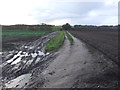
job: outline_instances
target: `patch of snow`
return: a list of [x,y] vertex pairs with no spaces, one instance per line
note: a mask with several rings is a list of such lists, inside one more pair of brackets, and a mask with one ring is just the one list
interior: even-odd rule
[[17,55],[20,56],[22,52],[23,51],[19,51]]
[[7,63],[11,63],[14,59],[21,55],[22,51],[20,51],[15,55],[13,55],[15,56],[11,59],[7,61]]
[[36,48],[39,49],[40,49],[40,47]]
[[12,59],[8,60],[7,63],[11,63],[13,61],[13,57]]
[[0,55],[4,54],[2,53],[4,52],[0,52]]
[[26,53],[27,52],[23,52],[24,56]]
[[28,46],[24,46],[24,48],[28,48]]
[[35,46],[31,46],[30,48],[29,46],[29,49],[33,49],[34,47]]
[[14,53],[14,51],[9,51],[10,54]]
[[24,87],[25,84],[28,83],[31,77],[31,74],[25,74],[23,75],[22,75],[12,80],[5,84],[6,88],[20,88]]
[[19,63],[24,55],[21,55],[21,56],[11,63],[11,65],[13,65]]
[[43,53],[44,52],[38,51],[38,55],[43,56],[45,56],[45,54]]
[[37,58],[35,62],[36,65],[38,62],[39,62],[41,58]]
[[51,53],[47,52],[46,55],[49,55]]
[[34,58],[39,54],[36,53],[31,53],[32,57]]
[[13,62],[10,64],[12,65],[16,64],[21,61],[21,57],[18,58]]

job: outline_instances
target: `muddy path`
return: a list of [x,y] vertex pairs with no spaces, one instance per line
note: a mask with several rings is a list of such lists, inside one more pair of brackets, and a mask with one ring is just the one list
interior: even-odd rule
[[[28,85],[28,81],[31,80],[34,82],[37,77],[36,77],[46,66],[47,68],[48,63],[50,62],[52,57],[53,57],[53,53],[51,52],[45,52],[44,47],[47,41],[49,40],[56,35],[57,32],[54,32],[47,35],[45,35],[41,37],[36,40],[33,41],[32,39],[31,41],[24,43],[26,42],[14,42],[14,44],[19,44],[17,48],[17,49],[10,51],[6,51],[6,50],[1,53],[2,55],[2,62],[0,66],[1,69],[2,67],[2,86],[8,88],[16,88],[26,87],[24,86]],[[36,85],[33,84],[34,88]],[[41,83],[43,82],[41,81],[40,81]]]
[[45,52],[44,50],[44,46],[47,41],[55,35],[56,35],[56,31],[52,33],[44,36],[33,42],[31,42],[24,44],[19,47],[19,51],[17,51],[3,52],[3,62],[1,66],[3,75],[2,80],[2,86],[5,88],[56,88],[97,88],[114,87],[118,87],[118,75],[117,71],[118,67],[115,63],[110,60],[101,53],[98,51],[90,47],[86,46],[86,44],[77,39],[78,38],[73,37],[74,41],[74,45],[71,46],[69,41],[66,36],[64,44],[57,52]]
[[58,55],[56,58],[42,73],[42,74],[46,79],[43,86],[45,88],[66,88],[97,88],[114,87],[118,87],[118,83],[117,72],[118,66],[113,62],[104,56],[104,55],[97,51],[87,47],[84,43],[74,37],[73,36],[74,41],[74,45],[72,46],[71,47],[69,41],[66,37],[65,43],[61,50],[58,53],[57,51]]

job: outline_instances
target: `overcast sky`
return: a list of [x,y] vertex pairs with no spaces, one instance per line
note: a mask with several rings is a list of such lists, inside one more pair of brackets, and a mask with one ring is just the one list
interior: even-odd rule
[[77,24],[88,25],[117,25],[118,23],[118,0],[0,0],[0,24],[4,25],[23,24],[39,24],[44,23],[56,25],[61,25],[67,23],[69,23],[73,25]]

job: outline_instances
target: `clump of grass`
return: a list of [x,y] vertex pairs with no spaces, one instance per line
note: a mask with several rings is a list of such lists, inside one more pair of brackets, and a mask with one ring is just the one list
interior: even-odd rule
[[66,31],[66,35],[69,40],[71,45],[75,44],[74,43],[74,41],[71,35],[67,32]]
[[52,39],[48,41],[45,47],[45,51],[51,51],[59,49],[63,44],[64,43],[64,39],[65,37],[64,32],[58,32]]

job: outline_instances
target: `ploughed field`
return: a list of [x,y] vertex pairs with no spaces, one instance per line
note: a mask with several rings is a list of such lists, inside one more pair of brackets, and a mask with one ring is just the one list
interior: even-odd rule
[[2,50],[12,50],[17,49],[15,48],[19,46],[19,43],[28,42],[32,40],[34,41],[35,40],[39,38],[39,37],[49,33],[53,31],[41,30],[2,30]]
[[[1,69],[2,67],[2,77],[0,77],[1,80],[2,78],[2,84],[0,86],[5,87],[5,86],[10,87],[15,87],[13,86],[20,88],[18,87],[23,87],[25,84],[30,78],[30,76],[34,76],[33,77],[31,80],[34,82],[31,82],[33,86],[36,86],[32,83],[36,82],[35,84],[37,83],[37,81],[35,81],[33,80],[37,80],[37,76],[36,78],[37,72],[39,75],[41,71],[49,64],[47,63],[51,61],[50,58],[52,58],[53,53],[45,52],[44,48],[46,43],[47,42],[56,35],[56,32],[51,32],[53,33],[45,33],[45,35],[43,34],[38,33],[37,36],[33,35],[34,36],[27,36],[29,34],[25,34],[26,36],[24,37],[21,35],[16,36],[17,39],[15,40],[11,38],[11,40],[6,40],[6,42],[3,42],[3,47],[4,47],[3,51],[1,52],[2,56],[2,62],[0,66]],[[10,80],[13,80],[13,83],[9,83]],[[42,80],[38,81],[38,82],[40,82],[39,85],[41,85],[40,83],[42,83]],[[4,45],[7,45],[8,43],[8,47]],[[9,82],[6,84],[4,83]],[[3,38],[4,40],[6,39],[4,38]],[[19,82],[16,81],[20,80],[19,81]],[[11,33],[13,33],[12,31]],[[49,61],[48,60],[49,57]],[[43,65],[44,63],[44,67]],[[40,72],[39,71],[40,69]]]
[[108,57],[115,62],[115,63],[120,64],[120,61],[118,61],[118,31],[116,30],[71,30],[70,32],[71,34],[84,42],[100,51],[101,52],[106,56]]

